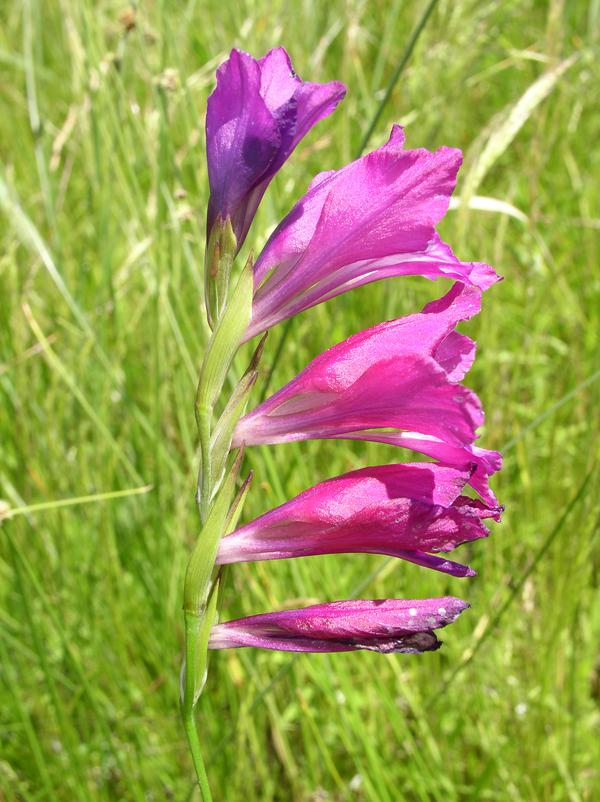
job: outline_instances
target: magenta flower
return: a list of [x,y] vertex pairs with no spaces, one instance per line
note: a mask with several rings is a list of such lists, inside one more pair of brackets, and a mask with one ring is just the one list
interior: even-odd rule
[[487,500],[494,501],[486,487],[486,479],[498,457],[494,452],[474,451],[473,444],[484,418],[479,400],[472,391],[457,383],[469,369],[474,358],[475,344],[467,337],[455,331],[455,325],[479,312],[481,291],[457,282],[444,297],[427,305],[421,313],[383,323],[353,336],[317,357],[294,379],[240,420],[234,432],[233,446],[280,443],[315,438],[343,438],[394,441],[427,454],[439,449],[441,456],[434,454],[440,461],[465,468],[475,465],[477,488]]
[[402,432],[373,431],[364,432],[356,432],[337,436],[345,439],[366,440],[405,447],[433,458],[442,463],[473,472],[470,477],[469,484],[488,504],[497,505],[497,498],[489,486],[489,477],[501,469],[502,465],[502,457],[499,452],[478,447],[473,445],[465,446],[459,446],[453,445],[433,436],[412,431]]
[[411,600],[392,599],[340,601],[310,606],[306,608],[255,615],[219,624],[212,628],[208,648],[217,649],[252,646],[276,650],[300,652],[338,652],[364,649],[384,653],[406,652],[413,653],[435,650],[441,645],[433,631],[453,622],[463,610],[470,606],[465,601],[452,597]]
[[432,279],[448,277],[485,289],[500,278],[487,264],[461,262],[435,232],[435,227],[446,213],[462,158],[460,150],[443,147],[433,153],[423,149],[403,150],[404,134],[400,126],[394,126],[387,144],[339,170],[320,174],[313,181],[307,193],[276,228],[255,265],[255,292],[251,324],[246,334],[247,339],[302,311],[348,290],[385,277],[405,275],[422,275]]
[[283,48],[276,48],[258,60],[243,51],[232,49],[229,59],[217,70],[217,86],[207,101],[206,138],[210,194],[207,223],[208,236],[217,220],[230,218],[237,240],[238,249],[243,243],[259,203],[269,183],[299,142],[318,121],[329,115],[344,96],[345,88],[339,81],[323,84],[303,82],[293,71],[289,56]]
[[427,552],[447,552],[465,542],[489,535],[482,519],[500,519],[501,508],[491,508],[469,497],[459,495],[470,478],[469,472],[427,463],[369,467],[334,478],[319,484],[238,529],[220,541],[217,564],[296,557],[335,553],[376,553],[397,557],[457,576],[471,576],[475,573],[471,568],[436,556]]

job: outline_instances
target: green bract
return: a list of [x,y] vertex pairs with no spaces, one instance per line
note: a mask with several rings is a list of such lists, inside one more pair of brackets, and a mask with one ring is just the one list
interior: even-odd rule
[[203,363],[196,401],[196,407],[206,407],[211,410],[220,393],[230,366],[245,331],[251,319],[253,287],[253,267],[251,258],[249,258],[239,278],[234,291],[218,323],[208,347]]
[[205,610],[210,591],[212,574],[219,542],[225,530],[244,451],[240,450],[216,497],[196,543],[187,568],[184,589],[184,610],[189,613],[200,614]]
[[219,219],[211,232],[207,247],[204,279],[206,312],[211,329],[219,321],[227,300],[230,276],[237,249],[237,241],[229,218],[224,221]]

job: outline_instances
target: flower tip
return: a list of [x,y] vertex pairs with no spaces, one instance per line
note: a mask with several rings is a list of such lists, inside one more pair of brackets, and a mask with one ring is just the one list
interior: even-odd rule
[[336,81],[332,81],[322,84],[305,84],[318,92],[315,96],[320,98],[320,107],[325,110],[327,115],[333,112],[346,96],[347,90],[346,86],[342,82]]
[[457,597],[448,597],[437,600],[439,604],[437,612],[440,618],[440,623],[436,626],[446,626],[452,623],[467,609],[471,607],[470,603]]
[[493,267],[485,263],[473,262],[471,264],[471,271],[469,275],[469,281],[480,290],[485,291],[497,283],[503,280],[503,276],[500,276]]
[[405,132],[403,126],[395,123],[392,127],[388,140],[385,147],[392,146],[396,147],[401,150],[405,141]]
[[233,59],[233,60],[238,62],[249,59],[252,62],[256,62],[257,60],[252,54],[242,48],[236,47],[232,47],[229,54],[229,59]]
[[376,647],[371,647],[371,651],[376,651],[380,654],[421,654],[424,652],[436,652],[443,643],[433,632],[416,632],[412,635],[395,640],[387,641],[381,643]]
[[337,102],[341,102],[345,97],[347,93],[347,88],[345,84],[339,81],[333,81],[329,83],[333,90],[334,88],[338,97]]
[[433,632],[427,631],[423,631],[399,638],[379,641],[377,644],[356,644],[358,648],[383,654],[396,654],[400,653],[409,654],[419,654],[424,652],[435,651],[439,649],[442,643]]
[[264,62],[272,58],[283,57],[289,68],[291,72],[295,74],[293,68],[291,58],[289,54],[286,49],[282,46],[278,46],[270,49],[262,58],[261,61]]
[[456,171],[460,168],[463,162],[463,154],[462,149],[448,146],[441,146],[437,151],[438,155],[445,157]]
[[[217,84],[227,81],[229,70],[232,66],[236,67],[242,63],[246,59],[252,59],[252,56],[247,52],[235,47],[233,47],[230,51],[228,56],[219,66],[216,71],[216,80]],[[213,96],[209,96],[209,100]],[[214,90],[212,94],[214,95]]]

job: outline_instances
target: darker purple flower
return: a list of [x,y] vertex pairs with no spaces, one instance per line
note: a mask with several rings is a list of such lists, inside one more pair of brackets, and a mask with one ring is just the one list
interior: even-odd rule
[[293,71],[289,57],[283,48],[276,48],[258,60],[241,50],[233,49],[229,58],[217,71],[217,85],[208,100],[206,127],[207,156],[210,190],[207,225],[208,237],[218,219],[224,222],[229,218],[236,236],[238,250],[245,238],[259,203],[269,183],[299,142],[318,121],[332,112],[345,94],[345,88],[339,81],[323,84],[303,82]]
[[463,543],[487,536],[490,532],[481,521],[491,518],[499,521],[501,510],[460,494],[470,478],[470,472],[432,463],[414,463],[369,467],[322,482],[238,529],[220,541],[217,564],[296,557],[335,553],[376,553],[397,557],[457,576],[472,576],[475,572],[466,566],[452,562],[435,554],[449,551]]
[[460,150],[443,147],[433,153],[424,149],[403,150],[404,134],[400,126],[395,126],[387,144],[339,170],[320,174],[313,181],[307,193],[275,229],[255,265],[255,291],[251,323],[246,334],[247,339],[300,312],[348,290],[382,278],[405,275],[421,275],[429,278],[450,277],[484,290],[500,278],[492,268],[484,263],[461,262],[435,232],[435,228],[447,211],[462,158]]
[[384,653],[414,653],[435,650],[441,645],[433,631],[452,623],[469,604],[452,596],[415,600],[393,599],[340,601],[310,606],[306,608],[255,615],[215,625],[210,632],[209,648],[216,649],[244,647],[250,646],[278,650],[298,652],[338,652],[364,649]]

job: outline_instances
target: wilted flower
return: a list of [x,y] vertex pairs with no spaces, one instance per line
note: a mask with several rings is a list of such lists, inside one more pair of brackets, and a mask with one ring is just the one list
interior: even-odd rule
[[207,222],[208,237],[217,220],[230,220],[239,248],[244,240],[261,199],[269,183],[299,142],[318,121],[331,113],[344,96],[345,88],[339,81],[323,84],[303,82],[294,72],[288,55],[283,48],[275,48],[258,60],[243,51],[232,49],[229,59],[217,69],[217,85],[208,100],[206,123],[206,140],[210,193]]
[[459,150],[443,147],[436,151],[403,149],[404,135],[400,126],[395,126],[387,144],[339,170],[320,174],[313,181],[307,193],[276,228],[255,265],[255,293],[251,323],[246,335],[246,339],[299,312],[348,290],[382,278],[405,275],[422,275],[432,279],[448,277],[485,289],[499,279],[492,267],[481,263],[461,262],[435,232],[435,227],[446,213],[462,157]]
[[436,598],[411,600],[398,599],[338,601],[298,609],[260,614],[219,624],[212,628],[208,648],[218,649],[250,646],[294,652],[338,652],[364,649],[384,653],[406,652],[413,653],[435,650],[441,646],[433,630],[441,628],[453,622],[469,604],[454,597]]
[[431,463],[415,463],[369,467],[334,478],[319,484],[245,525],[221,540],[216,564],[297,557],[334,553],[379,553],[397,557],[457,576],[472,576],[475,572],[470,568],[430,553],[450,551],[462,543],[487,536],[489,532],[481,520],[489,518],[499,520],[501,510],[460,494],[470,477],[470,472]]

